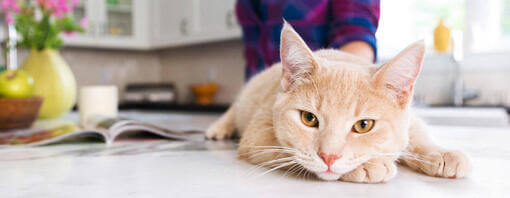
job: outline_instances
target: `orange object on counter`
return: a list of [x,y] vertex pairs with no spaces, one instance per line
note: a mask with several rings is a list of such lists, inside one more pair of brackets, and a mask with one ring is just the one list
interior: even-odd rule
[[214,101],[214,96],[217,91],[218,91],[218,87],[216,83],[212,82],[211,83],[203,84],[196,84],[191,86],[192,91],[195,96],[195,100],[197,104],[202,105],[209,105],[213,103]]

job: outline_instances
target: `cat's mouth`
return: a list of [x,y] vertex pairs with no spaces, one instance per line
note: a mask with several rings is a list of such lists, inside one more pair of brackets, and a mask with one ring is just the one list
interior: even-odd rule
[[341,174],[334,172],[330,170],[326,171],[325,171],[317,173],[316,174],[319,178],[324,180],[331,181],[340,179],[341,175]]
[[311,172],[314,172],[318,178],[328,181],[338,180],[342,177],[341,176],[353,170],[358,166],[357,164],[347,165],[336,164],[336,166],[329,167],[321,169],[316,169]]

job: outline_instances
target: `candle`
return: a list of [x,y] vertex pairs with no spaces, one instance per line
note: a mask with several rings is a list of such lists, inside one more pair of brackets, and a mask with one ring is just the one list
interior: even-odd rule
[[87,126],[87,121],[99,117],[104,117],[113,118],[117,116],[118,110],[118,90],[116,86],[106,86],[85,86],[80,89],[78,105],[80,116],[80,118],[82,125]]

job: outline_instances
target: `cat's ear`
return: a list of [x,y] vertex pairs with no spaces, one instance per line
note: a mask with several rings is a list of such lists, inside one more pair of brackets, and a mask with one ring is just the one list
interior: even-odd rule
[[414,83],[420,72],[425,52],[425,48],[424,41],[422,40],[412,44],[401,52],[389,62],[379,68],[375,74],[374,79],[377,85],[388,89],[395,94],[398,103],[403,106],[409,104],[413,91]]
[[281,83],[283,90],[287,90],[294,84],[298,83],[303,80],[311,76],[317,66],[316,62],[313,57],[312,52],[307,46],[303,40],[293,28],[285,20],[281,34],[281,38],[280,55],[282,66],[282,76]]

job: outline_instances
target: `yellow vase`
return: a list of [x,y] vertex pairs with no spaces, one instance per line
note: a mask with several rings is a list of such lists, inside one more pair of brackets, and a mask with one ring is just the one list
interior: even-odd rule
[[70,111],[76,102],[76,80],[70,68],[57,50],[51,49],[46,49],[39,51],[33,48],[21,68],[32,76],[34,80],[34,84],[33,95],[43,97],[43,103],[39,113],[39,118],[57,118]]

